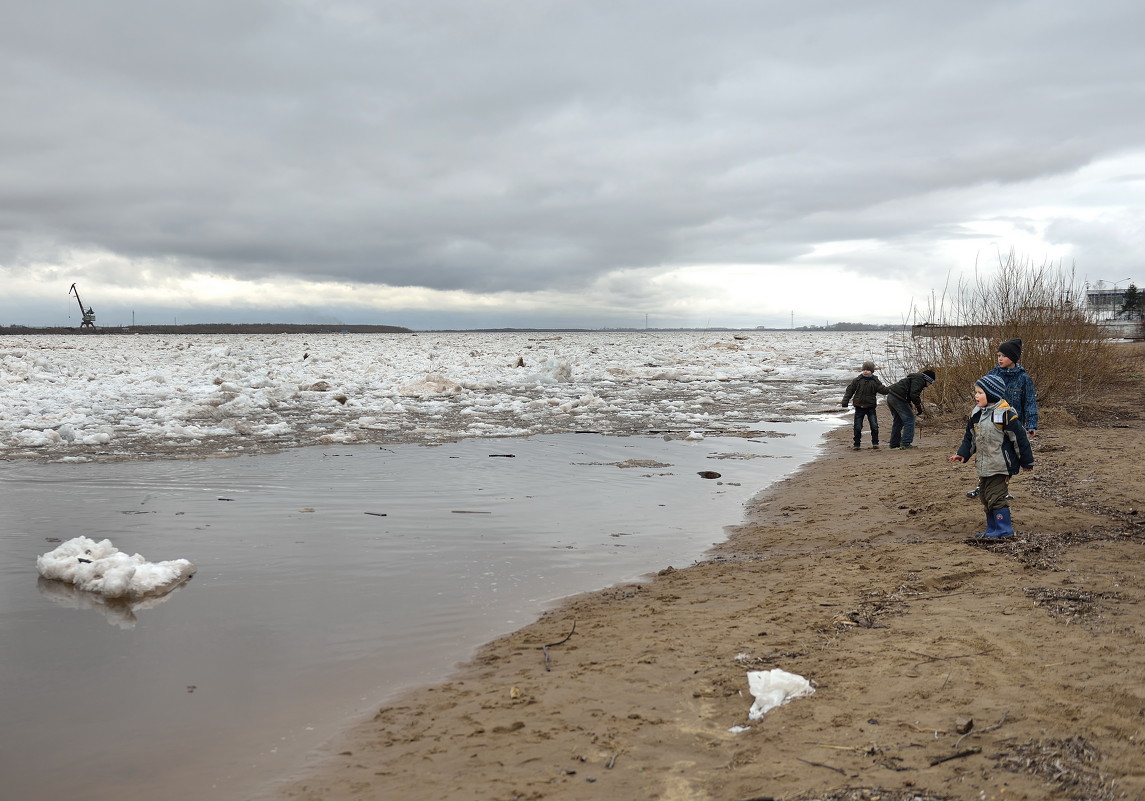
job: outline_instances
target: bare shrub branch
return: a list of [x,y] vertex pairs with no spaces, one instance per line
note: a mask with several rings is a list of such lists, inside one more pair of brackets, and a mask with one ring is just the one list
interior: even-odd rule
[[930,367],[938,372],[935,384],[927,393],[927,400],[947,412],[966,406],[973,383],[995,366],[998,343],[1016,337],[1023,341],[1022,365],[1035,381],[1040,406],[1068,406],[1087,396],[1113,370],[1113,352],[1088,306],[1074,272],[1047,262],[1036,265],[1012,252],[999,256],[999,270],[985,275],[976,265],[972,278],[960,278],[955,288],[932,294],[926,310],[914,309],[914,318],[924,320],[932,336],[916,336],[909,328],[894,342],[885,363],[902,374]]

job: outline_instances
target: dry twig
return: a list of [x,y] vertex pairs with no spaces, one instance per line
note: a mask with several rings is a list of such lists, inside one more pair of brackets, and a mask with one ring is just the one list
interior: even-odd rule
[[796,757],[797,760],[806,764],[831,770],[845,776],[846,774],[843,769],[833,766],[808,760],[802,758]]
[[930,761],[930,766],[932,767],[942,763],[980,753],[982,749],[979,747],[972,747],[965,750],[944,757],[940,757]]
[[965,738],[975,734],[980,734],[996,730],[1004,724],[1008,717],[1008,711],[1006,711],[997,723],[991,725],[981,729],[968,731],[957,740],[953,747],[957,749]]
[[570,632],[561,640],[557,642],[546,644],[541,647],[544,655],[544,663],[546,672],[551,670],[551,669],[548,649],[554,647],[564,644],[572,637],[575,632],[576,622],[574,619]]

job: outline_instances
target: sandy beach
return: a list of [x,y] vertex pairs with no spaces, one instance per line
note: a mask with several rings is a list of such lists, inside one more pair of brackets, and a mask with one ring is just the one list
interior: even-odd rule
[[[760,496],[744,524],[697,566],[666,568],[646,582],[578,596],[520,631],[489,644],[442,685],[418,689],[390,700],[272,794],[285,799],[482,799],[660,799],[667,801],[794,799],[1145,799],[1145,619],[1145,581],[1140,568],[1145,538],[1142,391],[1145,345],[1121,345],[1126,371],[1091,404],[1068,409],[1043,406],[1035,470],[1012,481],[1015,539],[991,543],[971,539],[983,525],[981,504],[964,496],[975,480],[973,467],[946,462],[961,439],[963,417],[923,419],[915,450],[850,450],[850,426],[835,431],[822,458]],[[779,668],[811,679],[816,691],[750,722],[747,672]],[[879,407],[885,442],[890,417]]]

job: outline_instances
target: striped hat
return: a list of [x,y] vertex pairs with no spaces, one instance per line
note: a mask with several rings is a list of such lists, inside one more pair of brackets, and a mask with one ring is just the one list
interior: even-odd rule
[[994,403],[1000,400],[1005,394],[1006,387],[1002,378],[993,374],[988,374],[977,380],[976,385],[982,388],[986,395],[988,402]]

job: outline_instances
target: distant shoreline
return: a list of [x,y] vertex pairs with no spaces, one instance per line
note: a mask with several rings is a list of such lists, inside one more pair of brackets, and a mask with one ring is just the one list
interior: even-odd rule
[[894,325],[839,324],[828,326],[807,326],[792,328],[736,328],[716,327],[694,328],[526,328],[426,329],[417,330],[399,326],[371,325],[259,323],[239,324],[207,323],[209,324],[115,326],[87,328],[73,326],[39,327],[13,325],[0,328],[0,336],[49,334],[61,335],[203,334],[383,333],[532,333],[547,334],[578,333],[660,333],[693,332],[746,334],[753,333],[796,332],[812,333],[817,332],[896,331],[906,330],[907,326]]
[[0,335],[20,335],[41,334],[94,336],[92,335],[173,334],[270,334],[293,333],[413,333],[412,329],[397,326],[365,325],[256,323],[252,324],[199,324],[177,325],[141,325],[117,327],[36,327],[16,326],[0,327]]

